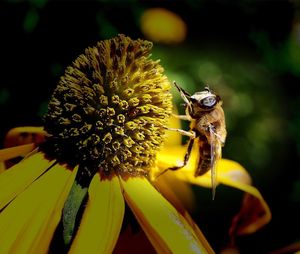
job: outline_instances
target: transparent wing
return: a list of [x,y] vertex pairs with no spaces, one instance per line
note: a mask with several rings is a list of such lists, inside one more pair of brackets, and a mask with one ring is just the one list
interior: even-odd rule
[[217,171],[216,166],[217,161],[221,158],[221,143],[219,139],[214,130],[214,127],[211,125],[209,129],[210,137],[210,145],[211,152],[210,150],[211,158],[211,167],[210,165],[211,171],[211,175],[212,193],[212,198],[214,201],[216,189],[217,183],[216,179],[217,175]]

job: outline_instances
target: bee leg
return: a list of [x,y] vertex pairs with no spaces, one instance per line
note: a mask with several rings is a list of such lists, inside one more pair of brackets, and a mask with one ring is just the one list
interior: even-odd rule
[[184,159],[181,165],[172,167],[167,169],[167,170],[171,170],[174,171],[184,167],[185,166],[186,166],[189,160],[193,146],[194,142],[195,139],[193,138],[192,137],[189,141],[186,153],[184,157]]
[[182,135],[190,137],[192,139],[194,139],[196,137],[196,133],[193,131],[186,131],[181,129],[166,127],[165,125],[164,128],[170,131],[174,131],[178,132]]
[[172,116],[178,119],[182,120],[191,121],[191,118],[189,116],[185,115],[180,115],[172,114]]
[[187,165],[188,161],[189,160],[192,149],[194,142],[194,140],[196,139],[192,138],[189,140],[188,147],[186,153],[184,157],[184,159],[181,165],[168,168],[159,173],[156,177],[157,178],[169,170],[175,171],[180,169]]

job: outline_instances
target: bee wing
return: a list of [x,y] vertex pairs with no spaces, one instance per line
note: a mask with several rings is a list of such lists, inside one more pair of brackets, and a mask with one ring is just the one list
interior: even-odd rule
[[211,143],[210,146],[211,152],[210,150],[211,158],[211,167],[210,165],[211,171],[211,175],[212,193],[212,199],[214,199],[216,190],[217,183],[216,179],[217,175],[216,168],[216,164],[217,160],[221,158],[221,143],[218,137],[214,131],[212,125],[209,129],[210,139]]

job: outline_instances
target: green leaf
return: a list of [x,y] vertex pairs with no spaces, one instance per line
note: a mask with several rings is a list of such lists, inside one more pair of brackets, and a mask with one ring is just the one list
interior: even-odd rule
[[78,214],[79,211],[83,202],[87,196],[88,191],[88,187],[86,186],[83,187],[79,182],[75,181],[71,189],[63,210],[62,220],[63,226],[63,237],[65,245],[68,246],[73,238],[74,233],[76,225],[76,221]]

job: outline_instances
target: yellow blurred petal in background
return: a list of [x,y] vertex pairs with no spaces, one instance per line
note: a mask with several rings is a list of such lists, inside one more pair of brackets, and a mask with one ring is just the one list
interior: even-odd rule
[[5,138],[4,147],[10,147],[27,144],[32,143],[36,144],[37,145],[43,142],[45,139],[46,132],[44,131],[43,127],[37,126],[39,127],[29,126],[25,126],[23,127],[17,127],[12,129],[7,133]]
[[185,23],[180,16],[166,9],[162,8],[152,8],[145,11],[142,16],[140,21],[141,29],[145,37],[155,42],[159,42],[169,44],[175,43],[179,43],[185,40],[187,32],[187,27]]

